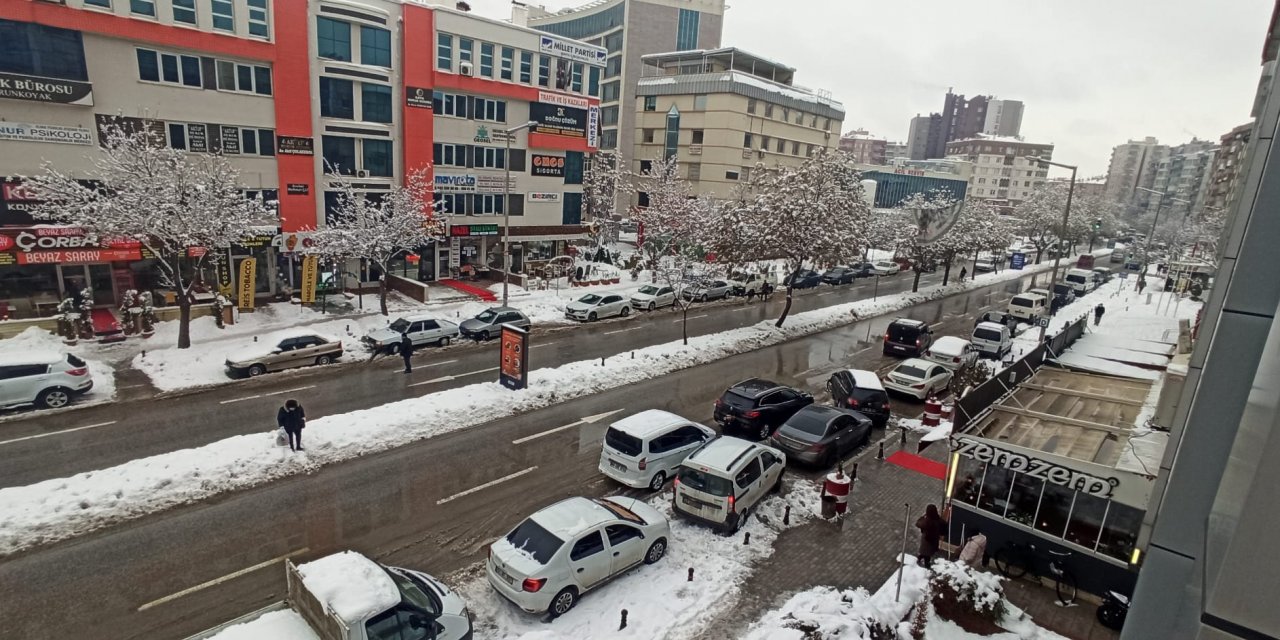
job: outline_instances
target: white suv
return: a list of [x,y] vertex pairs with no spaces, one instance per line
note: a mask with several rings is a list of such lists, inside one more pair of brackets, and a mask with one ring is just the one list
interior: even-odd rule
[[716,437],[716,431],[663,410],[646,410],[613,423],[606,432],[598,469],[605,475],[625,485],[638,488],[647,486],[650,490],[659,491],[681,462],[695,449]]
[[732,437],[720,437],[694,452],[681,465],[676,477],[673,506],[675,512],[694,520],[728,531],[737,531],[746,520],[751,510],[770,492],[780,492],[786,458],[780,450],[767,446]]
[[30,352],[18,354],[7,354],[0,358],[0,407],[31,404],[41,408],[60,408],[68,405],[75,396],[88,392],[93,387],[93,380],[84,361],[73,355],[54,352]]

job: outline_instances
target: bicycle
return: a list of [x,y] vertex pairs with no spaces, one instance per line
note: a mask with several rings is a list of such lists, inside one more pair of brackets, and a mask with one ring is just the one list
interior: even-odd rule
[[1046,550],[1042,553],[1034,544],[1024,544],[1010,541],[995,554],[996,565],[1002,574],[1013,579],[1019,579],[1029,571],[1035,569],[1038,561],[1047,562],[1050,577],[1055,580],[1055,589],[1059,606],[1068,607],[1075,605],[1077,594],[1077,583],[1075,577],[1064,561],[1071,556],[1070,552]]

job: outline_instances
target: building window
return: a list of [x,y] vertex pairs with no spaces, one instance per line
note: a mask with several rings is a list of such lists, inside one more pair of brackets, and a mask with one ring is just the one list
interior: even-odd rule
[[265,38],[269,37],[269,29],[267,0],[247,0],[248,10],[248,18],[249,34]]
[[367,122],[392,123],[392,103],[390,86],[361,83],[362,103],[361,120]]
[[1024,473],[1016,473],[1004,518],[1028,527],[1033,527],[1043,489],[1044,481]]
[[617,129],[608,129],[601,132],[600,149],[616,149],[617,145]]
[[383,177],[392,177],[392,142],[388,140],[366,139],[361,140],[363,164],[361,168],[368,172],[370,176]]
[[750,114],[755,114],[757,109],[757,100],[753,98],[748,98],[747,105],[747,112]]
[[688,180],[693,181],[700,181],[701,177],[701,163],[688,163]]
[[448,214],[457,215],[462,215],[466,214],[465,205],[466,194],[446,194],[435,192],[433,195],[434,202],[438,203],[438,211]]
[[435,143],[433,146],[433,163],[439,166],[447,166],[466,167],[467,146],[463,145],[446,143]]
[[[476,120],[480,120],[496,122],[506,122],[506,101],[481,98],[474,98],[474,108],[471,116]],[[466,99],[460,95],[459,98]]]
[[989,465],[982,484],[981,494],[979,498],[978,507],[994,514],[999,517],[1003,517],[1007,506],[1014,473],[1004,468]]
[[642,130],[643,134],[642,139],[644,143],[655,143],[655,138],[656,130],[652,128],[646,128]]
[[640,160],[640,171],[641,175],[646,175],[651,173],[652,169],[652,160]]
[[609,106],[611,107],[606,107],[601,110],[601,124],[604,126],[610,126],[618,124],[619,112],[619,106]]
[[542,87],[549,87],[550,79],[550,68],[551,60],[549,56],[543,55],[539,55],[538,76],[538,85]]
[[502,214],[505,196],[501,194],[472,194],[473,204],[472,214]]
[[212,25],[215,30],[234,32],[234,6],[231,0],[211,0]]
[[804,112],[797,111],[795,119],[795,124],[803,125],[804,116]]
[[742,167],[740,170],[740,179],[743,181],[747,181],[750,179],[751,171],[751,167]]
[[818,119],[817,115],[813,115],[811,119],[811,124],[809,125],[813,128],[817,128],[817,125]]
[[[197,24],[195,0],[173,0],[172,4],[173,20],[178,23],[183,23],[193,25]],[[107,0],[107,4],[98,6],[109,6],[109,0]]]
[[144,49],[137,49],[139,76],[141,80],[174,84],[198,88],[202,87],[200,59],[198,57],[173,54]]
[[392,67],[391,58],[391,38],[390,31],[381,28],[368,26],[360,26],[361,64],[388,68]]
[[186,135],[186,125],[181,123],[169,123],[167,127],[168,131],[168,142],[170,147],[174,149],[183,150],[187,150]]
[[437,40],[437,69],[445,71],[452,71],[453,47],[453,36],[448,34],[440,33]]
[[745,132],[744,135],[743,147],[748,149],[752,147],[753,138],[753,134],[750,132]]
[[480,48],[480,76],[488,78],[493,78],[494,74],[494,44],[482,41]]
[[155,17],[156,14],[154,0],[130,0],[130,9],[132,13],[140,15]]
[[271,68],[267,67],[241,64],[224,60],[217,60],[215,64],[217,86],[218,90],[272,95],[272,90]]
[[274,131],[266,129],[240,128],[241,145],[240,152],[246,155],[253,155],[274,156]]
[[760,135],[761,142],[760,145],[760,151],[765,152],[769,151],[770,144],[770,140],[769,136]]
[[799,156],[800,154],[800,143],[797,141],[793,141],[792,144],[791,151],[792,155]]
[[1077,492],[1066,532],[1065,539],[1076,544],[1092,550],[1097,544],[1108,505],[1108,501],[1091,495]]
[[764,117],[769,118],[773,118],[774,110],[774,105],[772,104],[766,103],[764,113]]
[[571,90],[576,93],[582,93],[583,89],[583,78],[584,64],[579,62],[572,63],[571,80]]
[[[1076,492],[1069,488],[1052,483],[1046,483],[1036,517],[1035,528],[1058,538],[1063,537]],[[989,468],[989,472],[995,468]]]
[[322,58],[351,62],[351,31],[348,23],[322,17],[317,17],[317,55]]
[[680,123],[680,115],[674,104],[667,114],[666,119],[666,127],[664,139],[664,158],[671,158],[677,155]]
[[527,51],[520,51],[520,69],[519,82],[526,84],[532,84],[532,53]]
[[110,9],[111,7],[111,0],[84,0],[84,4],[87,6],[98,7]]
[[319,85],[320,93],[319,97],[322,117],[345,119],[354,119],[354,85],[352,81],[321,76]]
[[725,176],[726,180],[730,180],[737,181],[739,178],[739,172],[730,170],[725,172]]
[[562,224],[581,224],[582,220],[582,193],[575,193],[567,192],[563,194]]
[[588,73],[588,95],[595,97],[600,97],[600,79],[601,71],[599,67],[594,66],[589,68]]
[[694,95],[694,110],[706,110],[707,100],[707,95]]
[[786,107],[782,107],[782,118],[781,118],[783,122],[790,122],[790,110]]
[[815,151],[815,146],[812,144],[807,144],[806,151],[806,156],[810,157],[814,155]]
[[468,108],[469,97],[461,95],[448,94],[437,91],[433,93],[433,109],[436,115],[443,115],[464,118],[468,117]]
[[614,56],[607,59],[605,70],[605,78],[611,78],[618,77],[621,73],[621,64],[622,60],[621,56]]
[[1143,511],[1112,501],[1108,507],[1106,517],[1097,546],[1097,551],[1106,555],[1126,561],[1130,559],[1140,529],[1143,516]]
[[581,152],[566,151],[565,164],[565,184],[583,184],[584,162],[584,154]]
[[460,63],[469,63],[473,62],[473,40],[469,38],[465,38],[459,37],[458,44],[458,56]]
[[602,102],[612,102],[618,100],[620,96],[620,82],[615,81],[604,84],[602,88],[601,98]]
[[623,43],[623,31],[618,31],[605,36],[603,41],[603,45],[609,54],[621,52]]
[[643,111],[656,111],[656,96],[644,96]]
[[505,149],[494,147],[482,147],[476,146],[475,151],[474,164],[476,168],[502,169],[506,167],[505,156]]
[[704,131],[702,130],[692,130],[692,144],[703,144]]
[[501,52],[500,79],[507,81],[513,81],[514,77],[514,58],[515,52],[513,48],[507,47],[502,47]]
[[676,50],[684,51],[698,49],[698,37],[700,18],[700,14],[697,10],[679,9],[676,43]]

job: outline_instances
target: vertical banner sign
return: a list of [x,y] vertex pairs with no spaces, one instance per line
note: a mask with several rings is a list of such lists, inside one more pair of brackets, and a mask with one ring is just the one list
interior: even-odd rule
[[1026,259],[1026,254],[1021,252],[1016,252],[1011,254],[1010,261],[1010,268],[1016,270],[1021,270],[1025,267]]
[[254,307],[254,295],[256,275],[256,258],[245,258],[240,261],[239,277],[238,306],[240,310],[252,310]]
[[226,253],[220,253],[216,263],[216,268],[219,293],[229,299],[232,295],[233,289],[233,284],[231,270],[230,256]]
[[527,386],[528,353],[528,332],[524,330],[508,325],[503,325],[501,334],[500,363],[500,383],[507,388],[514,390],[522,389]]
[[317,286],[318,268],[318,256],[314,255],[308,255],[303,258],[301,266],[301,280],[302,278],[300,297],[301,303],[306,304],[310,304],[315,302]]

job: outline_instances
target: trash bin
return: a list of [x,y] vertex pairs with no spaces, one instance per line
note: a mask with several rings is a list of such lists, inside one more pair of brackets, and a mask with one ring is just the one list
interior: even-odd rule
[[821,498],[821,516],[825,519],[831,519],[836,516],[837,502],[837,497],[830,495],[823,495]]

